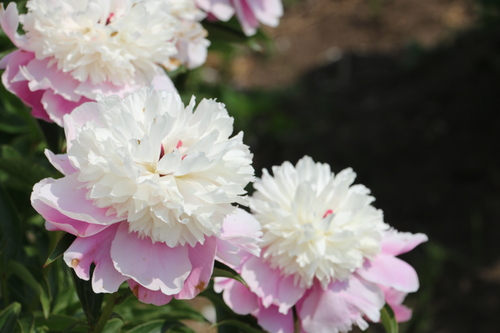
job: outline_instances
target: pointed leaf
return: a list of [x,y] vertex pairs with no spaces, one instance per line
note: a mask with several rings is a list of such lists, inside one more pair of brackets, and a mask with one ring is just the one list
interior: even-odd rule
[[218,261],[214,261],[214,267],[212,275],[212,277],[224,277],[233,279],[238,281],[248,287],[245,281],[244,280],[235,270],[228,266]]
[[9,272],[15,275],[32,288],[40,299],[40,301],[44,315],[47,318],[50,312],[50,307],[51,299],[50,292],[47,290],[48,288],[47,284],[41,284],[36,280],[32,274],[26,267],[15,261],[10,260],[7,267]]
[[113,318],[109,320],[103,330],[103,333],[113,333],[120,332],[121,329],[124,324],[123,320],[119,318]]
[[393,311],[391,307],[387,304],[385,304],[385,305],[381,310],[381,320],[384,327],[387,333],[398,333],[399,331],[398,324],[395,318],[394,312]]
[[67,233],[59,240],[59,241],[45,262],[43,267],[45,268],[46,267],[53,262],[65,252],[73,242],[76,238],[77,237],[71,234]]
[[0,251],[3,263],[3,267],[10,260],[15,258],[21,246],[21,235],[20,222],[14,204],[5,188],[0,183],[0,214],[2,221],[2,226],[0,229]]
[[29,314],[22,315],[24,316],[18,320],[19,325],[21,328],[22,333],[34,333],[35,323],[35,318],[33,314],[29,312]]
[[77,293],[79,299],[82,305],[83,310],[87,318],[88,324],[93,327],[98,321],[104,296],[105,295],[101,293],[97,294],[93,291],[91,282],[92,280],[93,271],[94,267],[91,265],[91,275],[88,281],[83,280],[78,277],[74,272],[74,270],[71,270],[73,279]]
[[0,333],[9,333],[14,332],[17,325],[17,321],[21,310],[21,305],[15,301],[0,313]]

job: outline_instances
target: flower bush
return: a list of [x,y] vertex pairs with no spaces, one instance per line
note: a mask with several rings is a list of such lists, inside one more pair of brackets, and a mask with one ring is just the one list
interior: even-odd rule
[[[14,46],[0,61],[3,86],[15,96],[4,95],[0,131],[1,141],[10,143],[0,148],[0,211],[4,220],[0,237],[0,294],[4,307],[0,314],[0,327],[7,332],[109,332],[194,331],[180,320],[187,319],[216,324],[221,333],[230,325],[249,332],[348,332],[354,325],[366,330],[369,321],[381,321],[389,328],[411,318],[411,310],[402,304],[407,294],[420,288],[416,272],[409,264],[395,257],[428,240],[424,234],[400,233],[384,223],[382,211],[374,208],[367,187],[352,184],[356,174],[349,168],[334,176],[329,167],[304,156],[295,167],[288,162],[273,168],[273,177],[267,171],[253,184],[256,191],[249,199],[245,188],[255,180],[251,154],[241,132],[233,136],[233,120],[223,104],[213,99],[203,99],[196,105],[194,96],[185,106],[182,91],[190,70],[205,64],[212,36],[226,56],[231,52],[228,44],[243,41],[256,45],[260,23],[276,27],[284,11],[280,0],[63,0],[27,0],[25,13],[20,15],[16,3],[0,8],[0,26]],[[201,294],[213,302],[217,316],[200,313],[179,300],[189,300]],[[233,14],[240,21],[241,31],[229,21]],[[32,110],[25,114],[22,102]]]

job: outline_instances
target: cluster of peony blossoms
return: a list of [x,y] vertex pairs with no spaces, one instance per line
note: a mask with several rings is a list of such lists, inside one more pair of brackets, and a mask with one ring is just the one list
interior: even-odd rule
[[244,187],[253,179],[252,157],[247,146],[242,143],[242,132],[231,138],[233,120],[228,115],[223,105],[212,100],[202,100],[195,110],[194,99],[186,108],[177,94],[144,88],[121,99],[117,96],[98,98],[97,102],[87,102],[63,118],[67,142],[67,153],[58,155],[46,150],[47,159],[65,176],[59,179],[44,179],[35,185],[31,196],[32,206],[45,218],[47,230],[62,230],[77,236],[64,255],[64,259],[80,278],[89,280],[91,264],[95,264],[92,279],[93,291],[109,293],[116,292],[121,284],[126,280],[140,301],[157,305],[166,304],[174,297],[181,299],[192,298],[205,289],[212,274],[215,257],[226,260],[244,251],[258,256],[260,249],[256,244],[260,235],[260,226],[251,215],[231,204],[247,204]]
[[309,157],[303,157],[295,167],[288,162],[273,168],[274,178],[264,169],[263,178],[254,182],[256,191],[250,200],[250,208],[262,227],[261,257],[242,254],[239,262],[229,262],[242,276],[250,288],[229,279],[217,278],[215,288],[223,293],[224,300],[237,314],[253,314],[262,327],[270,333],[295,333],[292,306],[296,309],[301,331],[308,333],[327,333],[348,332],[354,324],[364,330],[369,326],[365,319],[375,322],[380,321],[380,311],[386,302],[392,307],[397,321],[407,321],[411,316],[411,310],[401,305],[407,293],[416,291],[419,286],[417,274],[412,267],[395,256],[409,251],[427,239],[427,235],[397,232],[384,223],[382,213],[371,205],[374,198],[369,195],[369,190],[361,185],[351,186],[356,174],[349,168],[334,176],[327,164],[316,163]]
[[[248,288],[234,280],[217,277],[215,287],[235,313],[254,315],[262,327],[272,333],[291,333],[295,331],[294,310],[302,333],[347,332],[355,325],[366,330],[367,320],[379,322],[381,309],[386,302],[392,307],[399,322],[411,318],[411,310],[402,305],[405,296],[419,287],[415,269],[395,256],[409,251],[428,238],[424,235],[397,232],[384,223],[382,212],[371,205],[374,199],[363,185],[352,185],[355,175],[349,168],[334,176],[328,165],[313,162],[308,156],[301,159],[295,167],[288,162],[273,168],[273,177],[266,171],[254,184],[256,191],[249,199],[244,189],[254,178],[251,154],[240,133],[232,137],[233,121],[221,103],[203,99],[196,108],[194,99],[185,107],[165,70],[173,70],[182,65],[192,69],[205,63],[209,42],[200,21],[206,18],[226,21],[236,14],[246,35],[253,35],[260,23],[276,27],[283,11],[280,0],[84,0],[78,1],[28,0],[28,13],[19,15],[15,3],[0,8],[0,26],[18,49],[1,60],[3,85],[31,108],[33,116],[65,127],[67,153],[57,154],[47,150],[46,155],[50,162],[64,176],[59,179],[47,178],[34,185],[31,198],[32,206],[45,218],[47,230],[69,232],[77,237],[64,254],[64,259],[80,279],[91,280],[95,293],[114,293],[126,281],[141,302],[164,305],[174,299],[191,299],[207,287],[216,259],[234,268],[248,284]],[[236,206],[250,204],[252,215]],[[24,34],[17,33],[20,22]]]

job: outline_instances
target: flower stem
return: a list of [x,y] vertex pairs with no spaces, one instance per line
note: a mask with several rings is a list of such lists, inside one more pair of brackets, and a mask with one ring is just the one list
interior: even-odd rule
[[96,326],[95,327],[92,332],[95,333],[101,333],[106,325],[113,311],[115,304],[115,302],[119,296],[119,295],[116,291],[116,293],[106,295],[106,299],[105,300],[106,302],[101,312],[101,314],[98,321]]
[[294,328],[294,333],[300,333],[301,331],[300,320],[298,316],[296,307],[294,306],[293,305],[293,310]]

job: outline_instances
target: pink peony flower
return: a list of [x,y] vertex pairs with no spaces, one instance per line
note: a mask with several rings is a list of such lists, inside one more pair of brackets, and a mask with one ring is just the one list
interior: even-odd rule
[[213,18],[223,21],[228,21],[235,13],[244,32],[248,37],[254,34],[261,23],[275,28],[279,24],[279,20],[283,13],[283,7],[280,0],[195,0],[198,6],[209,14]]
[[295,306],[302,333],[323,333],[348,332],[354,324],[364,330],[368,327],[367,319],[377,323],[380,319],[380,311],[386,302],[393,308],[398,321],[409,320],[412,312],[401,304],[407,293],[416,291],[419,286],[417,274],[412,267],[394,256],[410,251],[428,238],[423,234],[401,233],[389,228],[382,220],[382,212],[370,206],[374,198],[368,195],[370,190],[361,185],[351,186],[356,175],[349,168],[334,176],[327,164],[314,163],[310,157],[303,157],[294,168],[288,161],[277,167],[273,167],[274,178],[264,169],[263,178],[254,182],[256,191],[250,201],[252,211],[263,228],[262,257],[254,257],[243,254],[240,262],[233,266],[248,284],[249,289],[233,280],[216,278],[216,290],[223,293],[224,300],[237,314],[253,314],[262,327],[271,333],[294,333],[294,320],[291,308]]
[[[205,62],[208,41],[204,38],[206,34],[197,20],[201,20],[205,15],[190,0],[180,1],[148,0],[100,1],[96,0],[60,1],[28,0],[28,14],[19,15],[15,3],[10,3],[6,9],[0,7],[0,26],[18,49],[0,60],[0,68],[6,68],[1,80],[6,88],[30,106],[35,117],[63,126],[63,116],[85,102],[95,100],[97,95],[114,95],[123,96],[142,87],[151,86],[158,90],[176,91],[173,85],[163,68],[174,69],[184,62],[190,69]],[[24,35],[19,35],[17,31],[19,22],[23,25]]]
[[97,98],[97,102],[85,103],[63,118],[67,141],[67,154],[58,155],[46,150],[48,159],[65,177],[58,179],[47,178],[35,185],[31,197],[32,205],[46,220],[47,230],[63,230],[78,237],[64,254],[64,260],[81,279],[89,280],[91,263],[96,264],[91,283],[95,292],[111,293],[116,291],[122,282],[126,281],[141,301],[158,305],[168,303],[173,297],[183,299],[194,297],[207,286],[212,272],[215,257],[227,259],[245,252],[258,255],[261,249],[255,244],[260,234],[260,226],[250,214],[234,207],[233,203],[246,204],[244,187],[253,179],[252,157],[247,146],[242,143],[242,132],[230,138],[233,120],[228,115],[223,105],[212,100],[203,100],[194,111],[194,100],[185,108],[177,94],[149,89],[142,89],[121,99],[117,96]]

